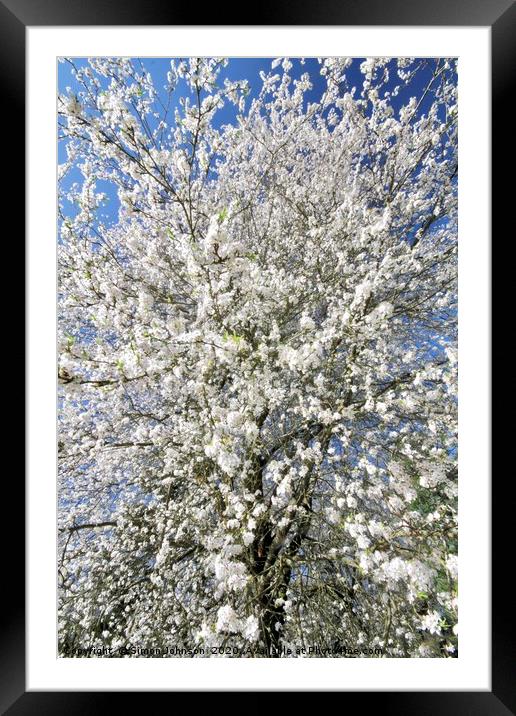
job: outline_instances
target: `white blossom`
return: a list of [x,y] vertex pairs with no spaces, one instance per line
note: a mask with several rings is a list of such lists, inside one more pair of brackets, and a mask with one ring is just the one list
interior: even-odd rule
[[233,608],[229,605],[225,605],[220,607],[217,613],[217,619],[216,628],[217,632],[222,632],[235,633],[241,630],[241,623],[237,616],[237,615]]

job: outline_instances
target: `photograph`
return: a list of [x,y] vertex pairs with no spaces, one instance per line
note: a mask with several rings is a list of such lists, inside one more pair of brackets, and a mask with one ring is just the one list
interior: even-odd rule
[[58,206],[57,210],[58,506],[56,572],[58,611],[57,655],[61,658],[458,658],[458,185],[458,73],[456,57],[58,57],[56,98]]

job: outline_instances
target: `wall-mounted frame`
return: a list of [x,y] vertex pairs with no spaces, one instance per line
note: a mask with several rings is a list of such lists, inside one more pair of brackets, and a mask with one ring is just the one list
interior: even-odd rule
[[[477,2],[388,2],[338,3],[329,0],[321,4],[301,3],[293,10],[279,3],[262,4],[255,26],[309,26],[314,33],[322,26],[400,27],[491,27],[492,151],[492,235],[501,235],[501,221],[510,203],[509,187],[502,172],[514,150],[509,140],[512,130],[508,113],[510,81],[516,61],[514,45],[516,14],[514,4],[505,0],[489,3]],[[514,659],[514,633],[511,629],[511,608],[504,570],[510,536],[510,504],[503,479],[493,471],[491,491],[492,513],[492,568],[493,580],[492,603],[491,691],[473,691],[411,692],[409,683],[406,692],[359,692],[360,705],[400,713],[432,714],[436,713],[505,714],[516,711],[513,671]],[[101,3],[62,2],[58,0],[42,4],[31,1],[4,0],[0,5],[0,26],[4,108],[4,136],[11,132],[16,117],[19,123],[24,111],[26,79],[26,37],[29,28],[80,26],[189,27],[196,14],[187,8],[170,9],[157,2],[127,4],[119,2]],[[11,608],[4,612],[2,630],[2,708],[9,713],[93,713],[113,702],[111,694],[73,691],[27,690],[23,538],[7,544],[6,557]],[[21,218],[25,213],[22,186],[25,181],[22,142],[19,138],[18,145],[12,147],[7,206]],[[222,22],[217,8],[203,10],[204,28],[216,31]],[[18,477],[9,487],[14,493],[13,504],[24,504],[24,482]],[[12,511],[12,524],[6,534],[20,533],[20,511]],[[493,455],[505,448],[502,439],[493,433]],[[148,704],[147,696],[134,695],[143,706]],[[262,683],[255,690],[268,690]],[[21,245],[22,237],[12,237]]]

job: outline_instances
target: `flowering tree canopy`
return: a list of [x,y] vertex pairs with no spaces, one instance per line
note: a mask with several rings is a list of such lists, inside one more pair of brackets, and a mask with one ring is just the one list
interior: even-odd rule
[[[73,70],[80,91],[58,96],[59,131],[67,153],[59,178],[79,169],[82,180],[62,190],[62,206],[59,245],[59,605],[60,654],[101,646],[197,649],[196,655],[275,656],[316,645],[328,656],[350,655],[343,647],[390,657],[457,655],[456,280],[457,250],[457,114],[456,63],[452,60],[324,58],[315,63],[322,92],[311,101],[312,79],[300,60],[276,59],[253,97],[247,82],[228,79],[222,59],[172,60],[164,90],[138,60],[101,58]],[[103,194],[98,185],[115,187],[119,206],[116,222],[102,221]],[[233,121],[218,122],[222,107],[233,107]],[[348,78],[352,71],[361,77],[355,88]]]

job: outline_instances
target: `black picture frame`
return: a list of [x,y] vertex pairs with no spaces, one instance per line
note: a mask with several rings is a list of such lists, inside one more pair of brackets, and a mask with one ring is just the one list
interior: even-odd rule
[[[244,24],[248,25],[491,26],[492,49],[492,235],[502,239],[502,223],[512,202],[514,181],[505,179],[504,168],[514,166],[514,149],[512,115],[506,110],[510,106],[513,72],[516,62],[516,5],[509,0],[342,0],[298,1],[295,6],[286,0],[262,0],[254,17],[238,23],[221,23],[221,8],[217,4],[202,9],[203,25]],[[148,0],[130,3],[121,0],[0,0],[0,54],[3,137],[9,137],[15,128],[15,142],[6,142],[5,152],[11,151],[8,192],[4,205],[10,214],[19,218],[10,240],[11,248],[23,247],[22,228],[25,205],[22,187],[25,182],[24,148],[21,139],[25,100],[25,39],[27,26],[106,25],[192,25],[200,13],[191,5]],[[376,707],[382,713],[438,715],[501,716],[516,712],[516,643],[514,631],[514,592],[507,580],[512,532],[512,505],[508,498],[509,480],[503,480],[507,472],[492,470],[492,691],[444,692],[365,692],[345,694],[347,709],[352,695],[361,700],[355,706],[370,711]],[[9,476],[10,503],[18,509],[3,509],[2,521],[4,528],[4,594],[7,606],[2,609],[0,707],[2,712],[15,716],[23,714],[61,714],[98,713],[114,704],[118,695],[111,692],[25,692],[25,598],[24,539],[19,519],[25,490],[19,466]],[[492,456],[506,450],[510,426],[503,419],[492,437]],[[131,694],[132,707],[150,709],[148,695],[139,692]],[[499,373],[493,371],[492,396],[507,390]],[[497,290],[493,290],[493,323],[498,318],[502,303]]]

